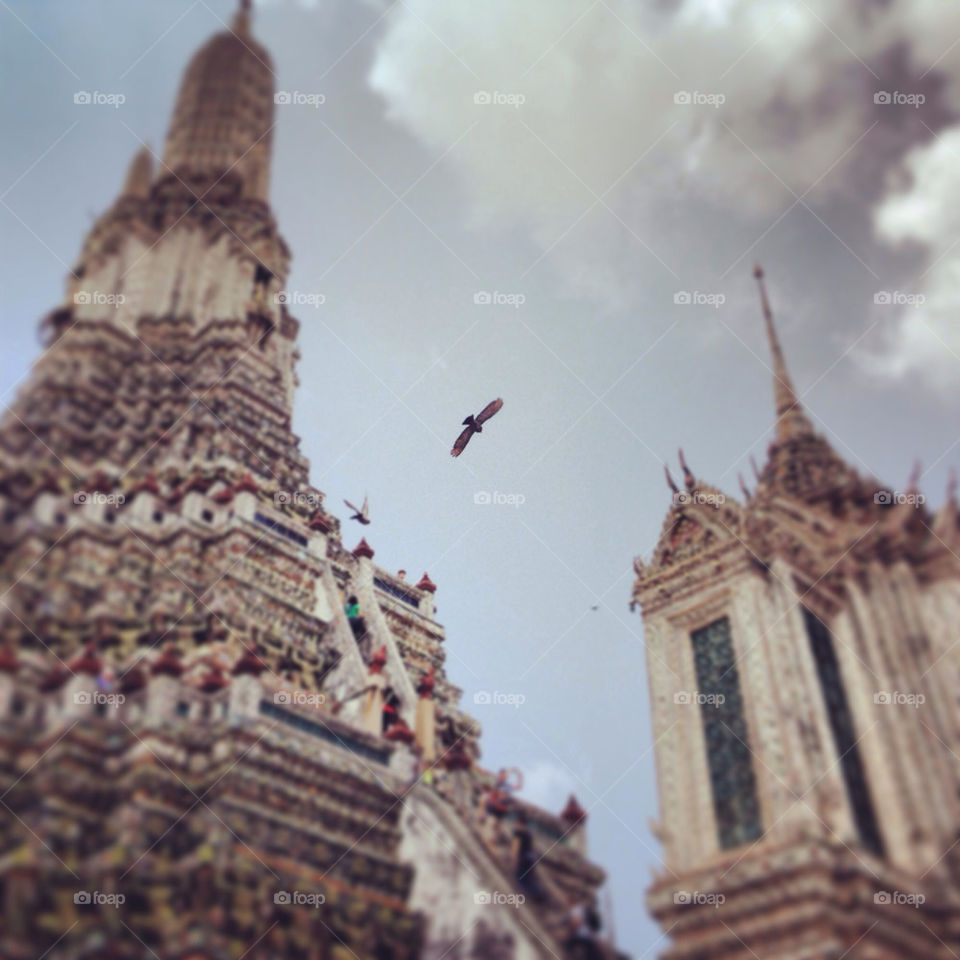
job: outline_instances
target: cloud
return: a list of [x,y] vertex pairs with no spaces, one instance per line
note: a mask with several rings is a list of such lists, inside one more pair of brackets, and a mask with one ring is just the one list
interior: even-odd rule
[[[868,355],[866,341],[854,353],[877,374],[897,378],[928,368],[932,387],[955,378],[960,335],[953,321],[960,298],[960,246],[950,249],[960,225],[960,127],[952,127],[960,110],[960,7],[935,0],[833,3],[828,0],[681,0],[675,4],[643,5],[621,0],[490,1],[480,8],[438,0],[407,0],[385,19],[368,80],[385,102],[388,116],[457,170],[469,196],[469,221],[478,228],[523,231],[533,245],[532,264],[557,271],[559,294],[594,301],[613,311],[635,308],[656,280],[717,276],[800,197],[824,215],[797,243],[808,248],[825,225],[865,262],[889,260],[886,245],[896,246],[894,268],[915,264],[918,249],[934,265],[913,292],[927,297],[923,307],[887,305],[883,349]],[[920,95],[918,107],[896,102]],[[862,316],[844,318],[856,330]]]
[[551,811],[558,812],[563,808],[570,794],[578,792],[578,785],[573,775],[564,766],[548,761],[537,761],[524,770],[524,786],[521,792],[523,799]]
[[[960,115],[960,8],[934,0],[834,3],[829,0],[686,0],[649,6],[623,0],[530,0],[490,0],[480,8],[438,0],[408,0],[386,17],[368,80],[385,102],[388,116],[456,170],[467,190],[473,226],[524,231],[534,247],[533,264],[547,257],[560,278],[559,294],[596,301],[613,311],[635,306],[666,273],[714,277],[801,197],[853,240],[865,259],[882,258],[885,242],[906,239],[939,250],[958,225],[942,199],[960,193],[960,163],[951,168],[943,145],[914,150]],[[909,312],[881,355],[868,358],[876,370],[895,377],[931,360],[946,377],[945,348],[960,349],[947,317],[956,304],[957,250],[927,276],[928,309]],[[908,191],[888,185],[907,154],[913,185]],[[923,109],[884,102],[883,96],[921,96]]]
[[658,12],[624,0],[585,4],[583,0],[559,0],[522,4],[509,0],[491,0],[481,8],[430,0],[408,0],[390,17],[370,71],[370,84],[386,101],[389,117],[411,131],[437,155],[447,151],[469,188],[475,223],[526,227],[540,250],[549,250],[591,206],[603,213],[604,233],[589,223],[572,255],[570,273],[589,294],[609,281],[586,279],[582,265],[610,264],[625,226],[646,244],[658,242],[663,211],[681,201],[692,212],[705,204],[738,218],[772,217],[836,164],[818,190],[840,189],[856,155],[845,155],[870,125],[876,79],[860,60],[873,57],[890,45],[901,23],[891,10],[872,5],[784,0],[690,0]]
[[960,310],[960,130],[959,125],[946,130],[932,142],[913,151],[905,161],[906,183],[893,188],[875,212],[875,224],[879,236],[892,244],[918,244],[926,250],[930,265],[920,279],[918,289],[900,295],[900,303],[884,305],[884,309],[897,308],[898,316],[882,352],[868,359],[868,364],[877,372],[895,379],[922,371],[925,381],[954,393],[960,368],[960,328],[957,323]]

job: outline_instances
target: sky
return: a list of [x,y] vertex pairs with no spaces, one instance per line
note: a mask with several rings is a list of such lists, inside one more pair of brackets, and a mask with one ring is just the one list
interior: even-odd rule
[[[773,424],[771,370],[751,267],[762,262],[793,379],[817,427],[859,471],[900,489],[919,459],[922,489],[934,509],[942,500],[950,466],[960,463],[960,68],[960,7],[935,0],[755,0],[487,0],[483,4],[430,0],[263,0],[256,4],[255,34],[273,54],[277,90],[311,95],[277,107],[270,201],[295,258],[288,288],[317,304],[300,306],[302,360],[294,423],[318,485],[355,540],[342,500],[369,495],[373,524],[363,530],[383,566],[433,578],[451,675],[484,728],[483,762],[522,768],[528,797],[558,810],[573,791],[587,809],[591,853],[609,872],[618,940],[636,958],[653,957],[664,944],[642,908],[643,892],[662,863],[649,824],[658,811],[641,620],[628,609],[634,555],[651,555],[670,501],[662,470],[681,446],[696,475],[735,496],[752,454],[762,464]],[[160,151],[181,73],[194,50],[231,17],[233,0],[0,0],[0,124],[0,402],[8,402],[38,354],[37,323],[62,298],[64,278],[91,223],[113,200],[142,141]],[[499,395],[505,407],[457,461],[448,455],[462,418]],[[120,105],[74,103],[78,91],[123,95]],[[480,692],[514,694],[509,703],[473,704]]]

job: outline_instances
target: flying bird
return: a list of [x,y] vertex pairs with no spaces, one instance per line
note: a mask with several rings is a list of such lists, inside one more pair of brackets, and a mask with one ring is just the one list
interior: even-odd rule
[[477,416],[470,415],[462,422],[465,427],[457,439],[451,451],[452,457],[458,457],[466,447],[474,433],[481,433],[483,424],[497,413],[503,407],[503,400],[499,398],[489,403]]
[[357,520],[363,525],[370,525],[368,497],[365,495],[362,508],[358,508],[345,498],[344,502],[353,513],[350,519]]

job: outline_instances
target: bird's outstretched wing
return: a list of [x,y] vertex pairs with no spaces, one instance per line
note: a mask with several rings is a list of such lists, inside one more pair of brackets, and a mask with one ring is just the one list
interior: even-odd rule
[[344,503],[356,514],[362,514],[362,511],[354,505],[348,500],[344,499]]
[[476,422],[481,425],[494,416],[503,407],[503,400],[499,398],[487,404],[485,408],[476,416]]
[[475,432],[473,425],[469,425],[460,434],[455,443],[451,451],[452,457],[458,457],[462,452]]

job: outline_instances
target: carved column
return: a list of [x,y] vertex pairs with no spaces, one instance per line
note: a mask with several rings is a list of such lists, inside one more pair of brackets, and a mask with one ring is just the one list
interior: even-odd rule
[[362,715],[362,725],[364,730],[379,737],[382,732],[385,680],[382,672],[386,661],[386,649],[382,647],[372,658],[369,668]]
[[416,743],[420,749],[424,765],[431,765],[436,758],[435,711],[434,691],[435,677],[433,667],[429,672],[421,678],[417,686],[418,700],[416,709],[415,726]]

